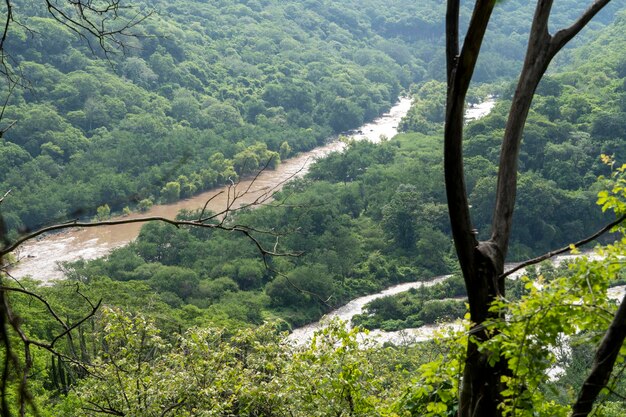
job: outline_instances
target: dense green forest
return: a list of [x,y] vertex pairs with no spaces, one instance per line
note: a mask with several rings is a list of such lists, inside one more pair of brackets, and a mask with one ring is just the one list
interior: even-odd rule
[[[4,46],[15,72],[23,75],[18,86],[2,81],[2,95],[9,100],[3,118],[4,127],[10,126],[0,142],[0,188],[14,191],[2,208],[9,230],[28,230],[53,222],[95,214],[97,207],[107,205],[115,211],[183,198],[260,168],[269,159],[278,164],[280,158],[318,145],[333,133],[347,130],[384,112],[409,85],[443,77],[443,5],[437,2],[385,2],[319,1],[165,2],[135,3],[140,10],[154,7],[157,13],[136,28],[137,36],[126,39],[126,53],[103,59],[68,29],[58,24],[35,2],[17,1],[13,11],[23,25],[14,25]],[[491,38],[477,77],[478,81],[492,81],[513,75],[519,64],[532,5],[519,1],[510,1],[499,12],[508,22],[498,27]],[[560,22],[581,9],[569,0],[557,15]],[[605,11],[595,25],[610,21],[611,10]]]
[[[456,270],[446,211],[441,160],[440,124],[434,123],[428,133],[407,133],[376,146],[368,142],[351,142],[345,152],[333,154],[315,164],[305,179],[292,182],[277,196],[277,205],[241,214],[237,221],[284,234],[279,243],[284,252],[304,252],[304,257],[272,259],[268,270],[254,245],[245,245],[246,237],[207,231],[178,229],[169,225],[151,224],[144,227],[137,241],[101,260],[77,264],[70,268],[70,278],[84,282],[112,279],[126,285],[148,285],[168,307],[193,309],[199,322],[232,319],[259,324],[268,317],[278,316],[298,326],[360,294],[370,293],[395,283],[424,279]],[[594,77],[572,77],[572,68],[581,68],[586,48],[572,54],[573,63],[547,78],[542,85],[526,131],[519,201],[516,213],[513,256],[521,259],[565,245],[594,231],[606,221],[595,203],[597,193],[603,186],[596,176],[610,172],[599,159],[600,153],[624,155],[623,129],[624,75],[619,71],[624,61],[608,55],[589,60],[604,71],[601,86]],[[468,184],[478,231],[488,229],[492,196],[485,191],[493,189],[497,143],[507,107],[505,91],[490,116],[468,125]],[[443,86],[434,80],[419,88],[416,110],[426,113],[438,100],[424,90]],[[622,19],[587,47],[593,50],[595,43],[621,42],[620,37],[611,35],[624,24]],[[566,117],[573,101],[589,101],[588,112]],[[272,246],[274,237],[259,235],[259,239]],[[615,122],[607,131],[607,119]],[[168,311],[163,317],[176,317]],[[180,215],[194,218],[191,212]]]
[[[49,17],[34,3],[16,3],[27,27],[14,26],[6,49],[29,84],[13,89],[3,120],[15,123],[2,140],[2,188],[15,189],[12,199],[7,202],[5,219],[11,229],[31,228],[54,221],[94,213],[97,206],[107,204],[116,211],[145,199],[167,201],[207,189],[258,169],[271,157],[278,164],[280,156],[317,146],[333,133],[352,128],[388,109],[402,89],[421,79],[421,61],[414,45],[400,40],[391,40],[371,29],[352,27],[352,19],[367,19],[364,9],[355,17],[347,4],[330,7],[303,7],[297,2],[236,3],[154,2],[159,13],[139,27],[137,36],[127,40],[127,53],[104,60],[92,54],[83,41]],[[165,195],[167,182],[180,182],[180,195]]]
[[[45,297],[60,315],[74,324],[93,309],[87,300],[104,300],[99,312],[70,340],[59,341],[65,359],[36,350],[31,386],[42,415],[245,415],[249,416],[410,415],[419,395],[406,389],[439,353],[450,354],[451,347],[438,342],[405,347],[358,347],[356,334],[333,325],[304,348],[291,346],[280,332],[310,322],[351,299],[396,284],[455,272],[457,267],[449,232],[442,167],[442,126],[445,94],[442,33],[443,4],[437,2],[253,1],[152,2],[159,12],[137,28],[141,36],[128,39],[128,52],[106,61],[30,1],[15,3],[27,26],[15,26],[6,46],[24,76],[24,85],[3,84],[6,92],[12,87],[2,123],[14,123],[0,140],[0,188],[14,190],[2,204],[2,216],[13,234],[53,222],[95,214],[105,203],[115,211],[183,198],[217,185],[323,143],[332,134],[351,129],[387,110],[403,91],[414,96],[414,106],[400,127],[406,132],[378,145],[350,141],[346,150],[317,162],[306,177],[287,184],[271,206],[238,213],[237,222],[280,235],[278,249],[303,256],[265,258],[245,236],[213,230],[147,223],[137,240],[101,259],[64,265],[68,279],[45,287],[26,279],[20,285]],[[626,152],[626,39],[626,15],[615,6],[603,13],[542,81],[525,133],[511,257],[521,259],[561,246],[593,232],[608,219],[596,206],[597,194],[607,186],[598,176],[612,174],[599,155],[614,155],[619,164]],[[524,1],[506,1],[498,10],[499,24],[491,34],[476,79],[484,84],[474,91],[473,102],[495,93],[499,102],[489,116],[467,125],[466,160],[468,187],[478,234],[489,229],[499,143],[511,93],[510,78],[519,67],[533,6]],[[397,329],[464,315],[464,303],[444,299],[463,295],[458,277],[432,288],[379,303],[390,312],[385,321],[368,315],[356,320],[367,327]],[[551,402],[566,404],[589,364],[586,339],[577,346],[564,376],[542,391]],[[18,294],[12,301],[29,335],[42,340],[62,330],[42,306]],[[555,20],[559,25],[581,11],[577,1],[559,3]],[[600,411],[607,417],[620,415],[619,405],[609,402]],[[275,236],[258,232],[254,237],[271,248]],[[443,387],[437,393],[442,401],[453,387]],[[179,218],[195,218],[193,212],[181,212]],[[77,356],[86,366],[71,362]]]

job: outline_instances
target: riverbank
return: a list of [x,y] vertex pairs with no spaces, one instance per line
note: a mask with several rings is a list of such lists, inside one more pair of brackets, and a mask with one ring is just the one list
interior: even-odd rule
[[[39,281],[46,282],[63,278],[63,273],[58,267],[59,262],[70,262],[82,259],[93,259],[107,255],[111,250],[126,245],[137,237],[141,228],[141,223],[70,230],[63,233],[49,235],[37,240],[26,243],[15,253],[20,262],[9,271],[16,278],[30,276]],[[251,204],[269,191],[279,191],[286,181],[306,174],[311,164],[316,160],[341,149],[346,145],[342,141],[335,140],[327,144],[284,161],[274,170],[266,170],[253,179],[242,180],[237,186],[238,190],[246,190],[245,194],[238,199],[238,204]],[[209,201],[207,209],[217,213],[223,210],[229,205],[228,187],[221,187],[172,204],[155,205],[143,213],[133,213],[125,218],[130,219],[145,217],[157,217],[174,218],[181,209],[193,210],[201,208]],[[381,137],[390,138],[397,134],[397,127],[400,121],[407,113],[411,105],[411,99],[403,96],[389,111],[373,121],[356,129],[355,140],[368,140],[379,143]]]
[[[450,275],[434,277],[430,280],[405,283],[389,287],[377,293],[357,298],[345,305],[325,315],[321,320],[293,330],[288,339],[298,345],[307,343],[313,336],[315,332],[321,330],[330,322],[334,320],[342,320],[348,328],[352,327],[351,321],[353,317],[364,312],[364,307],[373,300],[392,295],[396,295],[416,288],[429,287],[445,281]],[[465,325],[461,319],[456,321],[425,325],[417,328],[409,328],[396,331],[385,331],[377,329],[361,334],[361,340],[367,340],[382,344],[389,343],[403,345],[430,340],[438,333],[442,333],[449,329],[459,330]],[[593,259],[598,259],[597,255],[590,251],[580,255],[569,254],[557,256],[550,261],[556,266],[566,264],[581,256],[588,256]],[[619,302],[626,294],[626,284],[609,288],[608,293],[608,298]],[[521,269],[510,276],[511,279],[517,279],[525,274],[525,269]],[[511,263],[506,265],[505,270],[509,270],[519,264]]]

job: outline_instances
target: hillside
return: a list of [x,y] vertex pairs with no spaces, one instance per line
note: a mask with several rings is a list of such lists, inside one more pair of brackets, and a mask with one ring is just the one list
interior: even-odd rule
[[[1,122],[7,130],[0,141],[0,187],[13,190],[2,203],[2,217],[14,235],[50,222],[134,209],[183,198],[310,148],[385,111],[403,91],[415,95],[415,107],[402,125],[406,132],[379,144],[346,140],[347,149],[316,162],[305,177],[287,184],[268,207],[240,211],[231,221],[250,226],[245,234],[156,222],[145,225],[136,241],[100,259],[61,265],[67,279],[43,286],[34,279],[2,279],[3,357],[2,412],[17,414],[19,404],[44,416],[343,416],[455,415],[465,354],[470,331],[411,346],[372,346],[360,343],[356,332],[333,323],[306,346],[292,346],[283,331],[308,323],[357,296],[376,292],[391,285],[459,271],[449,228],[442,167],[442,2],[222,0],[136,3],[159,11],[135,29],[139,35],[128,39],[128,53],[103,60],[31,2],[14,3],[23,26],[14,25],[6,47],[31,85],[15,85]],[[582,238],[608,220],[596,204],[598,191],[607,189],[611,168],[601,161],[600,153],[613,154],[619,165],[624,162],[626,131],[625,10],[615,2],[552,68],[537,92],[524,139],[511,257],[528,257]],[[592,346],[606,329],[615,309],[603,293],[611,282],[623,278],[624,242],[607,249],[610,260],[586,261],[562,276],[518,281],[484,327],[496,336],[479,346],[509,362],[512,413],[565,417],[590,363]],[[529,17],[529,2],[512,0],[500,3],[477,77],[486,83],[472,90],[472,101],[494,92],[499,100],[491,115],[466,125],[465,166],[472,215],[481,240],[488,231],[496,163],[515,72]],[[360,321],[371,327],[402,328],[464,314],[465,303],[445,299],[464,294],[459,276],[422,292],[377,303],[387,322],[367,314]],[[623,378],[618,370],[613,393],[604,394],[597,415],[623,416]],[[561,380],[546,379],[565,331],[575,339]],[[554,20],[562,24],[579,12],[581,1],[560,1]],[[617,186],[607,205],[623,206],[624,186]],[[257,243],[286,256],[260,255]],[[182,211],[178,219],[198,219],[198,212]]]
[[[182,198],[258,169],[270,159],[275,163],[293,153],[314,147],[334,132],[347,130],[384,112],[409,85],[442,76],[442,5],[437,2],[327,1],[273,1],[205,2],[192,1],[133,3],[135,8],[120,13],[146,13],[153,8],[156,13],[133,29],[136,36],[125,39],[125,54],[109,54],[107,61],[99,48],[89,49],[87,43],[47,15],[35,2],[16,1],[13,10],[20,23],[12,26],[5,46],[15,70],[23,75],[22,84],[11,90],[3,78],[2,96],[9,99],[1,126],[10,127],[0,142],[0,189],[13,191],[2,207],[8,230],[23,232],[54,222],[94,215],[98,207],[119,211]],[[494,31],[477,76],[479,82],[505,78],[514,73],[528,27],[523,23],[532,11],[527,2],[509,1],[498,11],[509,20]],[[575,2],[567,2],[556,18],[563,20],[576,11]],[[610,19],[610,9],[595,22],[596,27]]]
[[6,48],[29,84],[13,89],[4,117],[5,126],[15,123],[2,139],[0,187],[14,192],[4,207],[6,224],[13,230],[29,229],[54,221],[94,214],[96,207],[107,204],[115,211],[146,199],[153,201],[166,200],[162,194],[166,182],[179,182],[181,190],[171,198],[183,197],[262,167],[270,157],[275,161],[323,142],[332,133],[354,127],[388,109],[402,90],[421,78],[422,64],[414,47],[405,42],[351,25],[353,21],[370,22],[365,10],[354,11],[346,1],[327,9],[292,1],[242,4],[186,2],[153,4],[159,12],[137,28],[137,36],[127,39],[126,55],[112,55],[110,63],[92,54],[85,44],[30,3],[18,3],[25,27],[14,25]]

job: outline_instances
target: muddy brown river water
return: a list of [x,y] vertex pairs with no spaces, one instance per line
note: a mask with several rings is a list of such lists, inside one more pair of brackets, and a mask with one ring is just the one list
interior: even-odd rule
[[[40,239],[23,245],[16,253],[20,262],[11,269],[11,274],[17,278],[28,276],[44,282],[62,278],[63,274],[58,267],[58,262],[73,261],[81,259],[92,259],[103,256],[113,249],[125,245],[138,236],[142,223],[69,230],[62,233],[51,234]],[[304,175],[315,160],[342,149],[345,145],[341,142],[334,140],[328,144],[284,161],[274,170],[268,170],[261,173],[251,185],[251,179],[243,180],[237,185],[238,193],[250,188],[245,195],[238,200],[238,204],[249,204],[269,192],[278,191],[287,180]],[[148,212],[130,214],[127,219],[155,216],[174,218],[181,209],[188,209],[192,210],[202,208],[207,201],[218,194],[209,204],[207,208],[215,212],[223,211],[227,204],[228,194],[227,186],[206,192],[185,200],[170,204],[153,206]],[[380,141],[381,135],[391,139],[397,132],[397,127],[401,119],[408,112],[411,102],[409,98],[402,98],[389,111],[377,119],[360,127],[361,134],[353,135],[356,140]]]
[[[138,236],[142,223],[131,224],[80,229],[69,229],[62,233],[51,234],[25,244],[16,252],[19,263],[11,269],[12,276],[19,278],[30,276],[37,280],[45,282],[63,278],[63,274],[58,266],[59,262],[75,261],[81,259],[94,259],[105,255],[113,249],[125,245]],[[248,204],[274,191],[278,191],[287,180],[304,175],[315,160],[323,157],[334,151],[339,151],[345,146],[342,142],[335,140],[328,144],[284,161],[274,170],[263,171],[252,183],[250,179],[242,180],[237,186],[237,191],[247,190],[246,194],[238,200],[238,204]],[[148,212],[130,214],[127,219],[156,216],[174,218],[181,209],[195,210],[203,207],[207,200],[211,199],[207,208],[214,212],[222,212],[228,203],[228,187],[221,187],[172,204],[155,205]],[[377,119],[360,127],[357,131],[362,132],[353,136],[357,140],[368,140],[379,143],[381,137],[391,138],[397,134],[397,125],[410,109],[411,99],[403,97],[389,111]],[[492,97],[484,102],[466,109],[466,118],[470,120],[479,118],[489,113],[496,102]]]
[[[15,278],[29,276],[44,282],[64,277],[58,266],[58,262],[97,258],[105,255],[113,249],[127,244],[138,236],[141,223],[70,230],[63,233],[52,234],[23,245],[17,253],[20,263],[10,271]],[[244,197],[238,200],[238,204],[248,204],[281,188],[284,183],[292,178],[304,175],[315,160],[342,149],[345,145],[338,141],[333,141],[328,144],[282,162],[275,170],[262,172],[253,182],[248,178],[237,185],[237,192],[247,191]],[[435,277],[429,281],[405,283],[388,288],[378,293],[358,298],[330,313],[320,321],[295,330],[288,338],[297,343],[306,343],[315,331],[319,329],[333,317],[349,322],[353,315],[362,313],[364,305],[377,298],[405,291],[422,286],[430,286],[442,281],[447,277]],[[223,210],[228,203],[228,188],[222,187],[170,205],[154,205],[147,213],[133,214],[126,218],[134,218],[154,216],[174,218],[181,209],[199,209],[210,199],[209,209],[215,212]],[[391,139],[397,132],[397,125],[410,109],[410,98],[401,98],[399,102],[387,113],[370,123],[364,125],[358,130],[363,133],[353,136],[357,140],[380,141],[381,135]],[[366,337],[380,342],[406,343],[433,338],[434,333],[446,326],[459,327],[458,323],[424,326],[418,329],[408,329],[398,332],[373,331]],[[466,120],[477,119],[489,113],[495,104],[495,100],[491,98],[466,110]],[[609,289],[609,298],[621,299],[626,292],[626,285]],[[556,262],[568,259],[570,256],[560,256]]]

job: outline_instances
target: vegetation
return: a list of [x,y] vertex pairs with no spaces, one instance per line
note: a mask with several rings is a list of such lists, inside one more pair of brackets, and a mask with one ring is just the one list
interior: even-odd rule
[[458,275],[454,275],[429,287],[424,285],[396,295],[387,296],[373,300],[365,305],[363,314],[355,315],[352,320],[353,324],[366,329],[381,329],[387,331],[394,331],[420,327],[424,325],[452,321],[464,317],[466,313],[466,292],[462,278]]
[[[442,4],[391,2],[345,0],[340,2],[259,1],[234,3],[149,2],[158,12],[134,28],[137,37],[126,39],[126,55],[109,55],[109,61],[98,59],[81,39],[40,11],[38,4],[16,0],[13,12],[24,26],[12,25],[3,48],[12,59],[11,65],[25,77],[26,86],[3,80],[2,96],[8,98],[2,129],[7,129],[0,142],[0,189],[13,191],[3,208],[6,225],[11,231],[27,230],[64,219],[96,215],[96,208],[107,203],[114,213],[128,205],[134,207],[147,199],[166,202],[210,188],[262,167],[271,158],[275,165],[282,146],[282,157],[319,145],[333,132],[347,130],[382,113],[413,83],[443,78],[443,28],[439,20],[444,10]],[[506,2],[500,13],[509,22],[499,27],[479,68],[484,68],[480,81],[512,75],[523,47],[524,23],[532,8],[525,1]],[[569,0],[557,16],[560,21],[574,8]],[[513,53],[502,60],[501,50]],[[147,9],[140,0],[136,7]],[[609,21],[608,12],[600,22]],[[182,188],[177,194],[175,182]]]
[[[19,13],[23,25],[12,25],[4,49],[29,85],[13,84],[9,78],[2,81],[3,95],[9,101],[2,118],[7,131],[0,142],[0,188],[14,191],[3,207],[6,224],[13,231],[32,229],[62,219],[94,215],[97,207],[107,204],[115,212],[146,199],[167,202],[188,196],[258,170],[271,160],[270,167],[280,162],[279,151],[284,156],[320,145],[331,133],[353,128],[388,109],[402,90],[421,79],[424,71],[417,45],[372,27],[370,15],[377,2],[367,7],[353,7],[348,1],[331,6],[312,3],[305,8],[298,2],[246,2],[239,4],[190,2],[148,2],[160,12],[134,28],[136,36],[127,40],[126,55],[109,55],[109,61],[97,59],[83,42],[49,16],[42,15],[38,4],[16,0],[14,13]],[[386,8],[389,13],[397,13],[398,7]]]
[[[419,144],[413,134],[377,146],[367,142],[352,142],[345,153],[337,153],[313,166],[308,178],[290,183],[278,196],[276,205],[238,214],[237,223],[252,224],[260,230],[272,230],[280,236],[279,247],[285,253],[306,253],[302,256],[267,259],[267,267],[255,247],[247,243],[244,236],[154,223],[144,226],[136,241],[113,252],[103,259],[66,265],[69,279],[89,286],[103,280],[117,282],[121,290],[130,293],[137,283],[145,284],[170,308],[193,308],[201,322],[258,324],[268,317],[281,317],[292,325],[302,325],[356,296],[378,290],[395,283],[425,279],[448,271],[452,265],[449,241],[444,237],[445,219],[442,214],[443,203],[420,203],[420,198],[430,196],[433,201],[441,201],[439,164],[434,160],[415,173],[411,184],[397,185],[403,182],[403,167],[412,157],[427,160],[434,154],[435,139],[422,138]],[[268,248],[274,244],[275,237],[259,233],[254,236]],[[414,224],[411,236],[401,233],[408,217]],[[197,212],[180,213],[179,218],[198,218]],[[438,248],[429,248],[428,241],[440,241]],[[416,212],[428,212],[425,217],[416,217]]]
[[[8,128],[0,140],[0,188],[14,190],[2,202],[2,218],[12,235],[53,221],[79,217],[105,219],[114,214],[187,197],[320,144],[332,133],[350,129],[386,110],[404,89],[419,97],[401,127],[407,132],[383,143],[349,142],[347,149],[315,163],[307,177],[288,184],[270,207],[240,212],[234,220],[274,234],[250,232],[261,243],[301,257],[263,257],[245,237],[214,230],[154,223],[145,226],[137,240],[102,259],[63,265],[68,279],[46,287],[30,280],[11,281],[2,276],[2,298],[24,319],[22,327],[29,340],[47,340],[66,331],[49,313],[51,308],[73,328],[71,336],[54,339],[56,355],[32,343],[33,358],[19,357],[6,372],[2,412],[20,414],[19,406],[31,400],[42,415],[116,415],[367,416],[456,415],[467,342],[463,334],[449,333],[431,343],[403,346],[362,345],[357,332],[335,322],[304,346],[293,346],[281,332],[310,322],[351,299],[401,282],[424,281],[435,275],[455,273],[455,279],[375,302],[356,322],[367,328],[397,329],[464,315],[463,289],[450,238],[441,155],[445,97],[442,5],[418,1],[265,1],[153,2],[161,11],[137,28],[143,36],[132,38],[128,54],[100,62],[83,43],[27,2],[14,3],[27,28],[14,24],[5,46],[32,84],[29,88],[3,81],[11,92],[2,122]],[[610,164],[623,158],[626,131],[624,39],[626,16],[622,10],[610,26],[584,35],[589,44],[568,51],[539,86],[523,137],[518,190],[509,259],[522,259],[567,244],[596,230],[612,217],[594,206],[598,192],[605,211],[623,214],[624,168]],[[516,281],[491,308],[490,315],[512,319],[486,321],[483,326],[495,336],[477,346],[503,359],[506,369],[501,411],[510,415],[566,416],[593,364],[592,353],[617,307],[606,299],[606,288],[622,280],[623,241],[601,248],[602,260],[583,260],[569,272]],[[489,116],[466,126],[465,161],[467,190],[478,238],[489,229],[498,146],[514,91],[506,80],[517,70],[532,4],[511,0],[496,7],[497,24],[477,67],[476,79],[499,81],[469,92],[472,103],[489,93],[498,93],[498,104]],[[623,387],[617,370],[595,411],[609,417],[623,415]],[[572,0],[555,7],[554,23],[560,25],[581,12],[579,2]],[[0,354],[5,364],[21,336],[7,331]],[[554,354],[565,338],[572,341],[572,354]],[[31,360],[27,392],[21,384],[25,360]],[[608,8],[591,29],[607,24],[613,13]],[[197,219],[197,212],[181,212],[178,219]],[[461,25],[467,25],[468,7],[461,7]],[[47,304],[24,293],[38,293]],[[86,301],[102,299],[101,307]]]
[[[512,222],[517,199],[519,154],[524,130],[535,93],[552,60],[587,24],[611,0],[595,0],[570,24],[554,31],[552,25],[552,0],[538,0],[533,17],[525,56],[503,130],[497,174],[492,177],[495,181],[493,211],[489,238],[480,240],[473,226],[465,180],[463,139],[465,100],[495,3],[477,1],[468,27],[460,39],[459,20],[460,1],[451,0],[447,3],[446,24],[446,46],[447,82],[444,139],[444,165],[447,202],[455,248],[467,290],[471,334],[468,338],[459,398],[459,417],[480,415],[497,417],[509,414],[507,401],[513,396],[512,414],[516,409],[525,388],[515,392],[509,384],[519,369],[519,363],[512,366],[508,361],[511,356],[502,350],[489,348],[490,341],[499,338],[498,326],[510,324],[503,309],[493,308],[505,298],[504,266],[512,236]],[[616,358],[615,347],[624,343],[626,332],[616,329],[626,311],[626,298],[598,348],[592,371],[580,390],[573,406],[573,415],[588,416],[600,392],[612,373]],[[618,224],[626,218],[618,212]],[[495,323],[496,331],[489,329],[490,323]],[[520,406],[522,410],[534,407]]]

